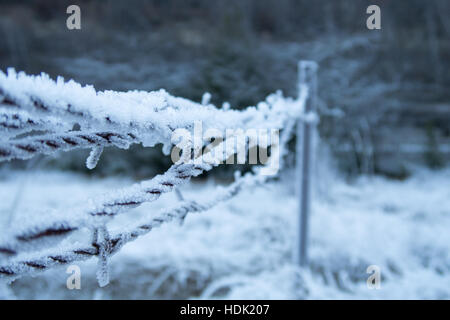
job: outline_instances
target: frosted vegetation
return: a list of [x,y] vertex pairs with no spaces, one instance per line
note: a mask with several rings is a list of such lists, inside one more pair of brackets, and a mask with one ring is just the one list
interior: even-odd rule
[[[13,282],[10,292],[20,298],[65,298],[69,299],[148,298],[279,298],[328,298],[449,299],[450,271],[449,242],[449,191],[441,186],[450,180],[450,171],[437,173],[421,170],[405,182],[390,181],[383,178],[362,178],[349,185],[344,182],[322,169],[316,184],[311,225],[311,267],[301,271],[292,264],[293,241],[296,228],[296,201],[293,194],[292,173],[286,172],[280,182],[244,190],[232,200],[222,203],[206,212],[187,216],[182,225],[176,221],[162,225],[145,236],[127,245],[111,259],[110,284],[102,289],[98,286],[96,277],[97,264],[95,258],[79,264],[82,274],[82,290],[68,290],[66,286],[67,274],[64,266],[40,274],[36,277],[25,276]],[[11,208],[11,194],[18,190],[23,179],[28,180],[12,223],[21,222],[38,208],[52,207],[62,215],[68,207],[76,206],[87,197],[131,183],[129,179],[117,178],[93,179],[73,174],[46,171],[30,173],[13,172],[3,177],[0,183],[1,210],[8,213]],[[159,211],[179,201],[174,193],[168,193],[156,202],[145,204],[126,215],[118,216],[111,228],[111,233],[120,230],[132,219],[136,221],[158,216]],[[210,181],[180,189],[184,197],[208,201],[217,183]],[[366,267],[374,263],[381,267],[382,279],[380,290],[369,290],[366,286]]]

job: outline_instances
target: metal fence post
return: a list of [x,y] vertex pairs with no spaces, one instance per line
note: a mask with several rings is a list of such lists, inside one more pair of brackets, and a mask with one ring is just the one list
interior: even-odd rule
[[[298,246],[295,253],[296,262],[301,266],[305,266],[308,262],[308,228],[310,208],[312,162],[314,150],[314,143],[315,123],[304,121],[300,119],[297,126],[296,166],[298,186],[297,191],[297,195],[299,202],[299,207],[298,242]],[[299,82],[299,92],[302,87],[306,86],[308,90],[308,94],[304,109],[305,114],[315,113],[315,107],[317,91],[317,73],[318,65],[314,61],[302,61],[298,64]]]

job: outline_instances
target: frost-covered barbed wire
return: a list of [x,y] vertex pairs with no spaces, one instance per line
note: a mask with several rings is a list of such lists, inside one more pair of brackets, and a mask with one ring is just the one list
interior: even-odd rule
[[[25,274],[33,274],[60,265],[68,264],[77,261],[82,261],[103,254],[106,261],[110,256],[116,253],[126,244],[149,232],[165,223],[175,220],[180,221],[184,220],[189,213],[195,213],[207,211],[219,203],[230,199],[237,195],[244,187],[248,187],[260,183],[264,183],[270,176],[249,173],[245,175],[237,175],[236,181],[229,186],[225,187],[218,187],[210,198],[205,201],[183,201],[171,208],[162,209],[159,213],[136,224],[119,233],[110,236],[101,243],[95,241],[87,244],[58,246],[39,252],[23,253],[12,259],[8,260],[6,264],[0,264],[0,278],[5,278],[11,281]],[[44,235],[54,236],[50,233],[61,235],[73,231],[69,225],[64,225],[63,229],[68,232],[51,230],[41,232],[26,236],[27,239],[37,239]]]
[[[208,158],[200,159],[193,159],[187,163],[179,163],[175,164],[164,173],[150,180],[100,196],[94,199],[90,199],[88,205],[77,210],[73,210],[73,219],[64,221],[53,222],[50,226],[43,224],[36,226],[22,227],[21,230],[8,236],[6,240],[0,240],[0,253],[10,256],[14,255],[29,248],[31,242],[38,243],[42,243],[55,245],[66,236],[84,227],[91,227],[95,225],[96,229],[106,222],[102,217],[112,217],[120,213],[125,212],[146,202],[151,202],[156,200],[164,193],[172,191],[175,187],[186,183],[189,179],[209,170],[223,162],[232,155],[240,148],[237,143],[234,148],[224,148],[227,141],[223,141],[210,152],[215,152],[218,158]],[[253,140],[248,143],[250,148],[255,147],[261,141]],[[235,141],[244,142],[246,140],[236,139]],[[233,136],[228,139],[234,139],[237,137]]]
[[27,111],[32,115],[56,117],[65,123],[77,123],[81,127],[81,131],[94,129],[102,131],[110,131],[123,134],[132,133],[141,140],[144,146],[152,147],[158,143],[169,145],[174,130],[181,128],[192,129],[194,121],[201,121],[205,130],[212,128],[223,131],[237,128],[245,130],[250,128],[267,129],[282,128],[288,118],[298,116],[301,106],[297,100],[285,98],[279,93],[271,95],[265,101],[261,102],[256,106],[247,108],[241,111],[214,107],[210,104],[204,105],[182,98],[174,97],[163,90],[148,92],[139,91],[119,92],[110,91],[98,92],[91,86],[83,86],[73,81],[66,82],[60,77],[55,81],[51,80],[45,73],[38,76],[29,76],[23,73],[16,73],[13,69],[9,69],[7,75],[0,71],[0,103],[14,106],[20,110]]
[[[314,116],[302,114],[308,88],[302,86],[299,99],[284,98],[280,93],[270,95],[265,101],[241,111],[219,108],[209,104],[209,99],[203,99],[201,104],[171,96],[163,90],[155,92],[116,92],[110,91],[98,92],[92,87],[84,87],[72,81],[66,82],[60,77],[55,83],[45,74],[35,77],[9,70],[7,76],[0,71],[0,103],[7,106],[0,109],[5,131],[9,133],[8,138],[0,144],[0,160],[27,159],[37,154],[51,154],[57,151],[66,151],[78,148],[92,148],[86,163],[89,169],[95,167],[104,146],[111,145],[127,149],[131,143],[141,143],[145,146],[153,146],[157,143],[163,143],[166,153],[172,144],[171,138],[176,129],[193,130],[194,121],[201,121],[204,129],[214,128],[220,132],[230,129],[284,129],[280,144],[272,147],[279,148],[281,157],[287,153],[287,145],[295,123],[301,118],[305,121],[315,121]],[[55,266],[98,256],[99,266],[97,277],[101,286],[108,284],[108,261],[110,256],[118,251],[126,243],[173,219],[183,220],[188,213],[206,211],[220,202],[230,199],[246,186],[265,182],[268,178],[263,172],[263,166],[244,176],[237,175],[235,182],[228,187],[220,189],[207,201],[201,202],[182,200],[178,206],[161,211],[157,216],[117,234],[110,235],[106,225],[111,218],[147,202],[155,201],[163,194],[171,191],[195,177],[219,165],[242,149],[241,143],[248,144],[244,151],[257,146],[268,147],[259,139],[235,139],[242,131],[216,145],[210,152],[208,157],[194,157],[188,161],[176,163],[164,173],[147,181],[91,199],[85,206],[72,210],[69,218],[65,220],[46,220],[42,223],[25,225],[9,232],[0,239],[0,256],[4,261],[0,267],[0,277],[11,279]],[[92,240],[90,244],[68,245],[64,242],[67,237],[83,229],[90,230]],[[33,124],[46,134],[26,136],[19,138],[10,130],[21,130],[25,133],[33,131]],[[233,148],[225,147],[227,140],[233,138]],[[71,129],[76,123],[80,127],[76,132]],[[18,126],[10,127],[13,119]],[[27,117],[41,120],[27,121]],[[51,121],[58,125],[53,127]]]
[[45,118],[32,117],[28,112],[0,104],[0,139],[4,140],[16,137],[20,135],[34,131],[49,131],[50,129],[54,132],[61,131],[67,131],[73,128],[73,124],[72,126],[66,123],[62,123],[53,117]]
[[[176,164],[163,174],[152,179],[130,187],[115,191],[98,198],[89,200],[90,205],[73,212],[74,219],[70,221],[56,221],[49,224],[42,223],[38,225],[24,226],[13,234],[7,235],[6,240],[0,240],[0,254],[13,256],[20,252],[26,251],[30,248],[38,249],[42,246],[48,246],[55,245],[71,233],[84,227],[88,227],[103,221],[97,219],[96,223],[88,219],[88,215],[92,217],[110,217],[138,206],[143,203],[157,200],[162,193],[171,192],[175,187],[184,183],[189,179],[211,169],[221,163],[210,159],[211,163],[203,163],[196,164],[197,160],[193,159],[189,163],[181,164]],[[280,155],[285,155],[287,151],[286,147],[295,121],[291,119],[282,133],[280,141]],[[237,144],[235,149],[225,148],[226,140],[215,148],[221,150],[220,161],[223,161],[236,152]],[[240,189],[240,183],[236,183],[225,193],[230,195],[237,193]],[[256,139],[249,142],[249,148],[255,147],[258,143]],[[260,175],[257,179],[260,183],[265,181],[264,175]],[[207,204],[206,208],[211,208],[213,204]],[[235,139],[234,135],[231,139]]]
[[151,202],[157,200],[161,194],[172,191],[174,187],[183,184],[192,177],[200,175],[203,171],[212,169],[213,166],[208,164],[198,164],[189,163],[187,164],[176,164],[163,174],[157,176],[149,181],[145,181],[127,188],[121,189],[88,201],[88,205],[77,209],[71,210],[72,218],[48,223],[39,223],[35,225],[21,227],[20,230],[4,235],[0,241],[0,254],[8,256],[13,256],[25,251],[32,245],[40,243],[44,243],[48,246],[55,246],[65,237],[74,232],[86,227],[94,229],[101,227],[108,221],[104,218],[110,218],[120,213],[127,211],[140,205],[145,202]]
[[93,148],[107,146],[115,146],[126,150],[131,144],[139,142],[133,134],[129,133],[124,135],[119,133],[104,131],[106,132],[85,132],[74,131],[65,133],[59,135],[49,134],[33,136],[29,136],[19,139],[10,140],[0,146],[0,161],[15,159],[29,159],[38,154],[50,155],[58,151],[68,151],[81,148]]

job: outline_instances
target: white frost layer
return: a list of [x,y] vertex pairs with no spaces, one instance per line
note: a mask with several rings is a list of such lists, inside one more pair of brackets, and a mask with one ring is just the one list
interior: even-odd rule
[[[297,298],[336,299],[348,298],[375,299],[450,299],[450,232],[450,191],[446,187],[450,178],[450,171],[436,172],[421,172],[405,182],[395,182],[382,179],[361,179],[351,186],[338,180],[329,180],[327,194],[316,194],[311,219],[311,268],[299,270],[290,262],[295,236],[297,211],[295,198],[285,182],[271,184],[266,188],[255,188],[245,191],[232,200],[203,213],[188,216],[182,227],[174,223],[164,225],[143,238],[124,247],[111,261],[111,285],[99,289],[95,277],[97,259],[80,264],[82,272],[82,291],[66,290],[65,285],[68,276],[63,268],[48,271],[35,278],[26,277],[15,282],[11,288],[18,298],[144,298],[173,297],[293,299]],[[34,175],[27,187],[14,219],[20,221],[35,213],[35,206],[52,206],[64,216],[64,208],[89,195],[130,182],[118,179],[96,180],[81,178],[75,175],[42,173]],[[135,223],[136,219],[178,203],[175,194],[166,194],[157,202],[137,208],[132,216],[122,215],[111,232]],[[4,214],[11,204],[10,191],[17,188],[18,173],[10,178],[0,181],[0,209]],[[366,267],[372,264],[380,265],[383,279],[380,290],[369,290],[366,286]],[[182,190],[184,198],[208,198],[215,183],[210,182]]]
[[43,73],[38,76],[29,76],[22,72],[17,73],[12,69],[8,69],[7,75],[0,71],[0,93],[24,110],[41,116],[50,115],[58,117],[61,121],[80,124],[82,129],[93,129],[100,130],[113,128],[117,131],[123,133],[133,133],[143,142],[144,146],[153,146],[158,143],[169,144],[172,133],[177,127],[192,130],[195,121],[201,121],[205,131],[211,128],[222,131],[229,129],[282,129],[286,121],[301,116],[307,92],[303,90],[302,96],[297,99],[284,98],[280,92],[271,95],[264,101],[240,111],[227,108],[218,108],[210,104],[208,94],[204,95],[203,103],[198,103],[182,98],[172,96],[163,89],[151,92],[139,91],[118,92],[112,91],[96,91],[93,86],[84,86],[72,80],[66,82],[63,78],[59,76],[55,82],[47,75]]

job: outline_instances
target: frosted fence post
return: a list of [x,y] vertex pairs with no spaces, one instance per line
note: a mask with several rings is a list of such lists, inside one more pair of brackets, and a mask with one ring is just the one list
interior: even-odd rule
[[[297,263],[301,266],[305,266],[308,262],[308,224],[310,207],[311,189],[312,158],[314,151],[313,136],[314,138],[315,123],[310,122],[300,119],[297,126],[296,166],[298,183],[297,194],[299,202],[298,211],[299,209],[299,219],[297,237],[298,246],[295,251],[294,255]],[[308,95],[305,103],[304,110],[305,115],[315,112],[315,107],[317,91],[317,70],[318,66],[315,62],[301,60],[298,65],[299,79],[299,93],[306,86],[308,91]]]

